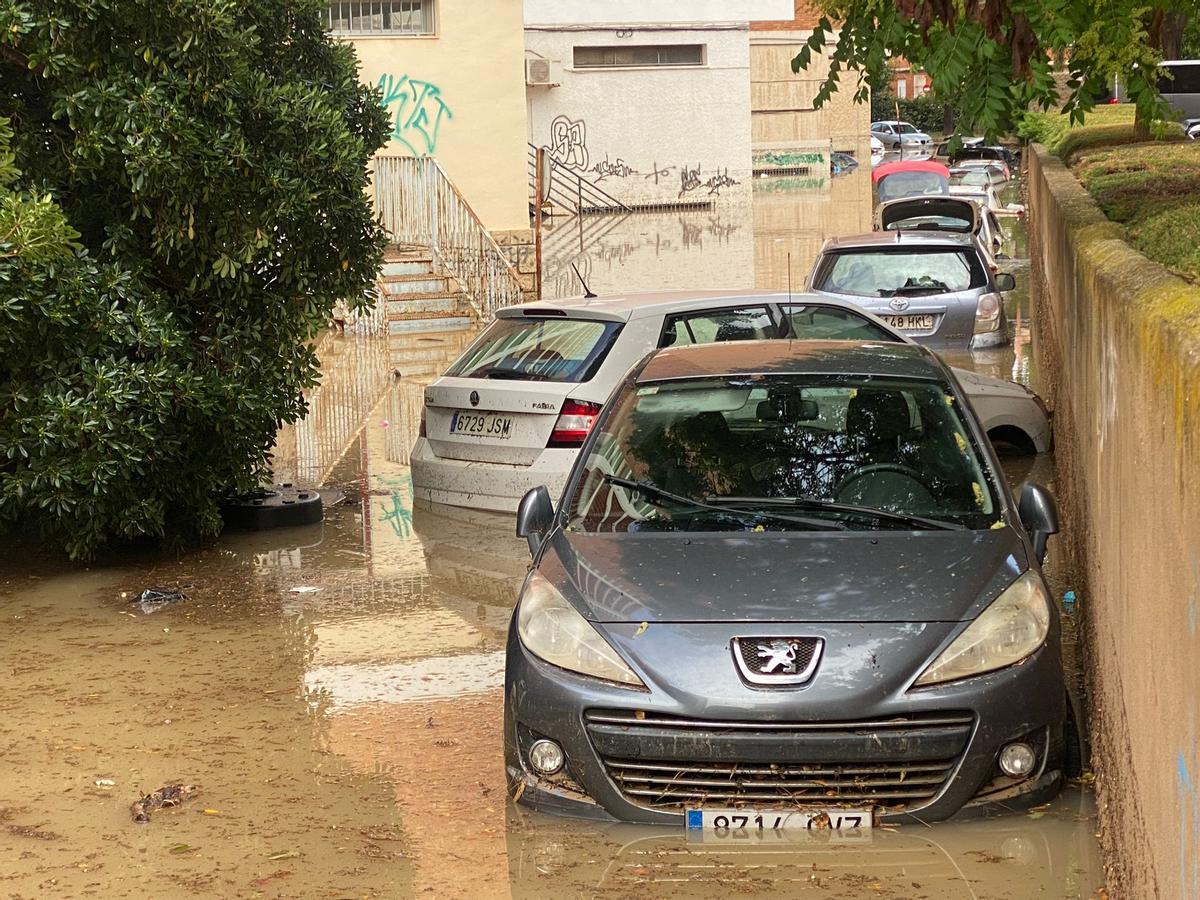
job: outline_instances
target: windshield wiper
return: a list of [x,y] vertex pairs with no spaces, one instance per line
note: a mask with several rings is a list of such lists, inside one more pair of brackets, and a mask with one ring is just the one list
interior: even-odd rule
[[490,366],[472,372],[468,377],[483,377],[491,379],[524,380],[544,380],[544,376],[534,373],[516,369],[498,366]]
[[[697,500],[665,490],[647,481],[637,481],[605,473],[602,477],[604,483],[613,485],[638,492],[648,499],[656,498],[666,500],[686,507],[706,510],[728,515],[731,509]],[[740,512],[754,519],[768,519],[803,525],[810,528],[821,530],[845,530],[845,525],[820,519],[782,515],[776,512],[733,509],[734,512]]]
[[944,292],[951,291],[947,284],[935,281],[923,284],[907,284],[888,291],[881,291],[880,296],[894,296],[902,294],[916,294],[932,292]]
[[736,504],[771,505],[787,506],[800,509],[819,510],[873,518],[885,521],[890,521],[940,530],[965,530],[965,526],[950,521],[868,507],[840,503],[808,497],[753,497],[724,496],[705,498],[711,502]]

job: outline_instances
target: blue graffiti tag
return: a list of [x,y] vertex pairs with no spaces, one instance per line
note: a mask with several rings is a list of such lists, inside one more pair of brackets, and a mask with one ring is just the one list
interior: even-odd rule
[[1200,897],[1200,853],[1197,846],[1200,841],[1200,795],[1190,770],[1184,751],[1180,750],[1177,756],[1177,790],[1181,807],[1181,820],[1179,824],[1179,856],[1181,897],[1191,900]]
[[381,504],[380,509],[383,514],[383,520],[389,523],[395,535],[400,538],[408,538],[412,533],[412,524],[413,514],[411,502],[412,492],[412,481],[410,476],[401,480],[401,486],[390,488],[390,506],[386,503]]
[[387,110],[394,105],[392,138],[401,143],[415,156],[430,156],[436,151],[442,119],[453,119],[453,113],[441,96],[441,90],[435,84],[411,78],[407,75],[396,77],[385,73],[379,78],[378,86],[382,92],[382,106]]

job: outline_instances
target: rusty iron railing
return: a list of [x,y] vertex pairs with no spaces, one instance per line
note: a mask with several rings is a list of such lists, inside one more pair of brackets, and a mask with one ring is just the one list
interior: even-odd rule
[[428,249],[435,265],[443,269],[456,280],[477,315],[486,322],[499,308],[523,302],[520,275],[436,159],[430,157],[376,156],[374,160],[374,184],[376,208],[383,224],[390,232],[395,243]]

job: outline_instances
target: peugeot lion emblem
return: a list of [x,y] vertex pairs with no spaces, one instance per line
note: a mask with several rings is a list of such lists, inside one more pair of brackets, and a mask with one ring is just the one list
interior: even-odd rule
[[796,674],[796,649],[790,641],[778,640],[763,644],[757,644],[758,657],[765,661],[761,666],[761,670],[765,675],[777,671],[781,674]]
[[889,301],[889,305],[893,310],[900,311],[906,310],[910,304],[908,300],[902,297],[896,297]]
[[799,637],[735,637],[732,641],[733,655],[738,669],[744,680],[751,684],[764,686],[805,684],[813,677],[823,652],[824,639],[813,636]]
[[470,402],[473,407],[479,406],[480,399],[478,391],[472,391],[469,397]]

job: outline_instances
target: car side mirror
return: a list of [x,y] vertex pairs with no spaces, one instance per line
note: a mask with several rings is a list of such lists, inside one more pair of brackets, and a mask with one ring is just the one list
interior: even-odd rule
[[1014,276],[1009,273],[1000,273],[995,276],[995,284],[998,291],[1003,292],[1008,292],[1016,289],[1016,282]]
[[520,501],[517,510],[516,535],[527,539],[531,556],[535,558],[553,522],[554,512],[549,492],[545,486],[539,486],[527,492]]
[[1027,481],[1021,488],[1018,503],[1018,516],[1025,528],[1032,537],[1035,554],[1040,565],[1044,560],[1049,536],[1058,533],[1059,527],[1056,503],[1051,493],[1043,486]]

